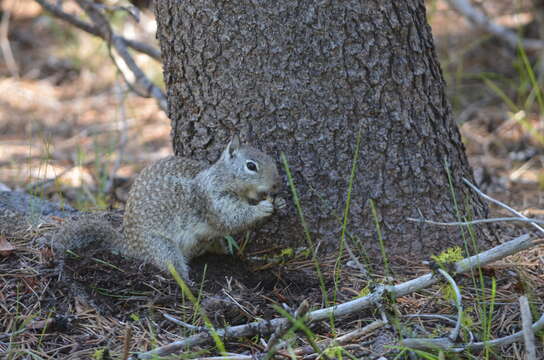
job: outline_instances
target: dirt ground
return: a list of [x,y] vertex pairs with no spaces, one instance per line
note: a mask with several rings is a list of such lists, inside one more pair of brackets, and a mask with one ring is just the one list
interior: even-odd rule
[[[44,14],[33,0],[5,0],[0,3],[2,14],[0,71],[0,184],[26,191],[85,210],[123,208],[132,177],[144,166],[171,153],[169,120],[153,99],[144,99],[130,92],[112,65],[105,43]],[[189,323],[203,325],[201,317],[194,315],[195,306],[183,295],[172,277],[153,268],[103,252],[82,253],[67,258],[61,273],[58,255],[40,241],[56,224],[37,227],[19,237],[7,239],[14,249],[0,251],[0,353],[9,351],[10,359],[45,358],[90,358],[106,347],[115,357],[123,353],[125,339],[130,338],[129,351],[146,351],[192,333],[164,317],[165,313]],[[518,53],[471,26],[442,0],[427,2],[429,16],[455,116],[461,131],[480,189],[532,217],[543,218],[544,199],[543,140],[544,121]],[[274,247],[265,253],[226,256],[206,255],[192,262],[195,296],[200,296],[200,305],[215,326],[235,325],[278,316],[274,306],[295,306],[308,299],[313,308],[323,307],[324,299],[312,261],[302,254],[286,255]],[[471,277],[459,277],[468,315],[477,328],[486,320],[479,304],[494,301],[495,309],[492,334],[495,338],[519,330],[518,295],[529,292],[536,316],[544,311],[544,249],[539,247],[506,259],[484,269],[485,294],[480,294]],[[334,288],[335,255],[321,263],[327,296],[339,302],[350,300],[373,287],[350,267],[342,268],[337,292]],[[400,314],[421,313],[455,314],[455,309],[437,286],[396,300]],[[485,3],[485,10],[505,25],[531,23],[529,1],[522,1],[515,7],[508,0]],[[143,12],[140,26],[122,16],[113,23],[121,33],[155,44],[152,14]],[[322,322],[311,327],[321,340],[345,332],[380,316],[370,311],[336,322],[337,330]],[[428,267],[400,258],[391,260],[397,282],[429,272]],[[355,357],[377,358],[390,350],[363,339],[351,350]],[[135,58],[152,80],[161,83],[161,66],[143,55]],[[503,347],[489,358],[523,359],[523,343]],[[419,320],[413,328],[438,334],[450,329],[436,320]],[[251,353],[263,350],[258,341],[231,341],[228,347]],[[507,225],[502,232],[505,239],[527,230],[523,226]],[[538,54],[527,54],[538,71]],[[502,210],[492,207],[493,215],[508,215]],[[380,336],[394,338],[393,332],[383,331]],[[498,87],[511,102],[497,94]],[[69,1],[65,9],[75,11]],[[495,294],[490,290],[495,280]],[[195,353],[207,349],[196,347]]]

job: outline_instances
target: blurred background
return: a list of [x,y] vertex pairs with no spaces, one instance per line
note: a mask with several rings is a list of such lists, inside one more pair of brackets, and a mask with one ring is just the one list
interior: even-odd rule
[[[34,0],[0,0],[0,187],[30,191],[84,209],[119,207],[125,202],[131,177],[147,164],[171,153],[169,120],[154,99],[140,97],[130,90],[112,60],[112,56],[105,41],[87,33],[47,13]],[[495,197],[526,211],[526,215],[539,216],[544,186],[543,155],[544,140],[543,125],[544,103],[541,87],[544,81],[544,47],[534,46],[522,51],[515,45],[522,39],[544,40],[544,6],[537,0],[486,0],[457,1],[435,0],[426,2],[428,16],[445,79],[454,117],[460,128],[479,185]],[[128,2],[104,2],[113,28],[117,34],[158,47],[155,37],[155,21],[146,1],[132,2],[140,8],[137,22],[133,13],[117,7]],[[150,80],[163,88],[161,65],[149,56],[133,51],[134,59]],[[470,11],[484,14],[496,24],[517,37],[513,42],[498,37],[470,21]],[[62,10],[84,20],[82,10],[73,1],[62,1]],[[463,15],[452,7],[456,3],[469,3],[469,12]]]

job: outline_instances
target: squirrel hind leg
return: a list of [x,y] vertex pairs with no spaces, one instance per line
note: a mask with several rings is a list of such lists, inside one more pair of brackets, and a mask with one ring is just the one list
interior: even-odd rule
[[154,247],[150,261],[166,273],[170,274],[169,264],[171,264],[178,273],[190,287],[193,283],[190,279],[189,272],[190,270],[187,259],[177,246],[166,240],[153,242],[156,246]]
[[222,238],[217,238],[212,240],[208,246],[202,252],[202,253],[206,253],[205,252],[217,255],[231,255],[231,253],[228,246],[227,241],[225,238],[221,237]]

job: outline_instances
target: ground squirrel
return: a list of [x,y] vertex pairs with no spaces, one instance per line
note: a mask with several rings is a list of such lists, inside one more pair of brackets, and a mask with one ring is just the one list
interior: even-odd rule
[[277,209],[286,206],[283,199],[273,197],[279,189],[280,179],[274,160],[268,155],[252,147],[241,145],[236,135],[225,149],[217,162],[210,166],[182,157],[170,156],[147,167],[138,175],[130,191],[123,222],[123,235],[99,219],[85,218],[61,229],[53,239],[53,243],[65,248],[74,249],[98,239],[122,254],[151,263],[166,271],[168,263],[172,263],[180,274],[189,282],[188,260],[206,251],[214,240],[248,229],[260,220],[269,216]]

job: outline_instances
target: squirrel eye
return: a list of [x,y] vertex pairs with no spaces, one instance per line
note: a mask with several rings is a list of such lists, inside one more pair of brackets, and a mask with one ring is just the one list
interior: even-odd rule
[[249,169],[251,171],[257,171],[257,164],[252,161],[247,161],[246,164],[247,169]]

